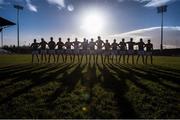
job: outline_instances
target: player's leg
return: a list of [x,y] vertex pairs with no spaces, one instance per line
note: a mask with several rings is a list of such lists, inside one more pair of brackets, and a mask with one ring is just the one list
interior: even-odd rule
[[134,54],[132,54],[132,64],[134,64]]
[[34,61],[34,54],[32,52],[32,64]]
[[125,65],[125,61],[126,53],[127,52],[123,51],[123,62]]
[[153,64],[153,56],[154,55],[150,54],[151,64]]
[[48,63],[50,63],[51,53],[49,51],[48,56]]
[[55,51],[53,54],[54,62],[54,64],[56,59],[55,58]]
[[144,65],[144,54],[142,54],[142,62]]
[[[43,63],[43,53],[41,53],[41,63]],[[42,52],[42,51],[41,50],[41,52]]]
[[38,54],[39,54],[37,50],[36,57],[38,61],[39,64],[39,59]]
[[116,64],[118,60],[118,58],[117,49],[116,51],[115,49],[115,54]]
[[138,64],[139,59],[140,55],[139,52],[136,60],[136,64]]

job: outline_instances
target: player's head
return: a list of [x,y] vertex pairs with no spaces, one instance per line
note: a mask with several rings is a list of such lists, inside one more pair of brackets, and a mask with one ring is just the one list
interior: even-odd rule
[[151,40],[149,38],[148,43],[151,43]]
[[79,39],[75,38],[75,42],[76,41]]
[[131,43],[133,40],[133,38],[130,38]]
[[116,39],[112,40],[115,42],[113,43],[116,43]]
[[34,43],[36,43],[36,39],[34,39]]
[[84,38],[83,41],[86,42],[86,38]]
[[67,38],[67,41],[70,42],[70,38]]
[[45,39],[41,38],[41,41],[44,42],[44,40]]
[[101,38],[100,36],[97,37],[99,41]]
[[53,41],[53,37],[50,37],[50,40]]
[[140,42],[143,42],[143,40],[144,39],[140,38]]
[[122,38],[122,42],[126,41],[124,40],[126,39]]
[[59,42],[61,42],[61,36],[59,39]]
[[92,43],[94,41],[92,37],[91,40]]
[[86,39],[87,44],[88,43],[88,39]]
[[106,40],[106,43],[108,43],[108,40]]

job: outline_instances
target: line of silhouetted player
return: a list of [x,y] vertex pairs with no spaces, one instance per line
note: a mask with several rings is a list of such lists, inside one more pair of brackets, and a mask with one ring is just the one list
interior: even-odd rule
[[[138,63],[139,57],[142,56],[142,62],[143,64],[147,64],[148,55],[150,58],[150,62],[152,65],[153,61],[152,53],[153,51],[153,45],[149,39],[146,44],[144,43],[142,37],[139,42],[133,42],[133,38],[130,38],[130,41],[127,42],[126,43],[124,37],[118,44],[115,38],[113,42],[113,43],[110,44],[108,40],[103,41],[100,36],[98,36],[96,41],[95,42],[93,38],[89,41],[85,38],[84,37],[83,42],[78,41],[77,37],[72,43],[68,37],[67,40],[64,44],[61,40],[61,38],[59,38],[59,40],[56,44],[53,40],[53,37],[50,38],[50,42],[47,43],[42,37],[40,43],[38,43],[35,38],[34,40],[34,44],[33,42],[31,46],[32,50],[32,64],[34,61],[34,55],[36,55],[38,62],[44,63],[48,62],[49,64],[51,56],[53,56],[54,62],[59,62],[59,57],[61,56],[62,57],[62,61],[60,62],[67,62],[68,55],[69,57],[71,62],[75,62],[75,59],[77,56],[78,62],[82,62],[83,57],[85,56],[86,60],[86,62],[90,62],[92,57],[94,62],[98,62],[98,59],[100,56],[102,64],[104,62],[121,63],[121,59],[122,59],[122,63],[129,63],[129,57],[132,56],[132,64],[134,64],[134,54],[135,56],[134,46],[137,45],[138,47],[136,63]],[[41,58],[41,60],[39,60],[39,59],[39,54]],[[127,56],[127,59],[125,59],[125,56]],[[48,46],[48,50],[47,48],[46,46]]]

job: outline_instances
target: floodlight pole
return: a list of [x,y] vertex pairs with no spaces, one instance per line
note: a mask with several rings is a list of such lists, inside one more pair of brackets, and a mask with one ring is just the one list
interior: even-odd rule
[[3,28],[1,28],[1,46],[3,49]]
[[19,48],[19,10],[23,10],[23,7],[19,5],[14,5],[14,8],[17,9],[17,45]]
[[163,38],[164,40],[163,32],[164,18],[164,12],[167,12],[167,5],[165,5],[163,6],[157,7],[158,13],[161,13],[161,38],[160,49],[162,52],[163,48]]

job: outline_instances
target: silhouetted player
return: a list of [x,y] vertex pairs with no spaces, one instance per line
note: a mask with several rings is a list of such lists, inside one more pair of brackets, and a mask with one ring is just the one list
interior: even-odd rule
[[109,42],[108,41],[107,39],[106,42],[104,44],[105,50],[104,54],[105,54],[104,62],[105,62],[107,58],[108,62],[109,64],[109,58],[110,60],[109,56],[110,58],[110,52],[111,46]]
[[114,64],[114,55],[117,63],[117,53],[118,43],[117,43],[115,38],[112,44],[111,43],[112,51],[111,53],[112,57],[112,61]]
[[120,54],[119,59],[119,64],[121,61],[121,56],[123,56],[123,63],[125,63],[125,56],[127,47],[126,46],[125,39],[123,38],[121,42],[119,44],[120,49],[119,52],[119,56]]
[[101,58],[102,64],[103,62],[103,57],[102,53],[103,51],[102,50],[104,42],[102,41],[100,36],[98,36],[98,40],[96,42],[97,50],[96,63],[98,61],[98,57],[100,54]]
[[144,65],[144,51],[145,43],[144,43],[142,38],[141,37],[140,42],[136,43],[138,46],[138,54],[136,62],[138,64],[139,57],[142,56],[142,61]]
[[130,41],[125,43],[129,44],[128,45],[128,49],[127,53],[128,53],[127,59],[127,63],[129,63],[129,56],[132,55],[132,64],[134,64],[134,48],[135,42],[133,42],[133,38],[130,38]]
[[84,55],[86,56],[86,63],[88,60],[88,55],[87,57],[88,51],[88,42],[85,37],[84,40],[81,44],[82,49],[81,54],[81,63]]
[[90,53],[89,59],[89,63],[91,60],[92,55],[93,57],[94,63],[95,61],[95,47],[96,43],[94,41],[92,37],[91,40],[89,43],[89,55]]
[[72,63],[72,55],[71,57],[72,53],[72,50],[71,49],[72,43],[70,42],[70,38],[68,38],[66,44],[65,42],[66,52],[65,62],[67,62],[67,58],[69,54],[70,58],[70,59]]
[[64,54],[63,56],[64,52],[64,48],[63,50],[64,43],[60,40],[62,39],[60,37],[59,40],[57,43],[58,48],[57,53],[57,63],[59,61],[59,57],[61,54],[62,58],[62,59],[64,63]]
[[48,44],[49,49],[48,54],[49,54],[48,63],[50,63],[51,54],[53,57],[55,63],[56,58],[55,60],[55,50],[56,44],[53,40],[53,36],[52,38],[51,36],[50,41]]
[[39,64],[39,56],[38,58],[39,50],[38,52],[39,43],[36,42],[36,39],[33,40],[35,41],[31,44],[32,52],[32,64],[34,60],[34,55],[36,55],[38,62]]
[[43,40],[45,39],[41,38],[41,42],[39,43],[40,45],[41,52],[40,50],[41,58],[41,64],[43,62],[43,58],[45,58],[45,62],[47,62],[47,57],[46,56],[47,52],[46,48],[47,42]]
[[150,56],[151,64],[153,64],[153,58],[152,54],[153,50],[153,44],[151,43],[151,39],[150,41],[149,39],[147,44],[145,44],[146,50],[146,63],[147,65],[147,60],[148,56]]
[[75,60],[75,56],[79,57],[78,58],[78,63],[80,61],[79,54],[80,43],[76,37],[75,40],[72,45],[74,46],[74,50],[73,55],[74,53],[73,59],[73,63]]

